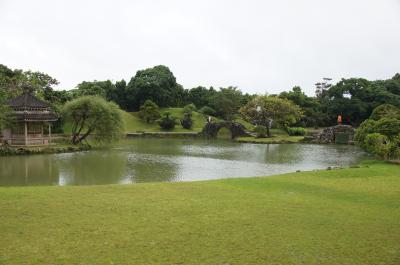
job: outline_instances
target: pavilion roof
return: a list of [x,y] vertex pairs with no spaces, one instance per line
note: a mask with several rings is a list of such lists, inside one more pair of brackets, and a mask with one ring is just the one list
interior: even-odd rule
[[29,93],[24,93],[19,96],[10,100],[7,101],[6,104],[13,108],[50,108],[51,106],[50,104],[37,98],[31,94]]
[[14,110],[14,114],[16,121],[26,121],[24,122],[30,121],[34,122],[39,121],[56,121],[58,118],[56,114],[51,110],[51,105],[48,103],[37,98],[29,93],[23,93],[23,94],[13,99],[7,101],[6,104],[10,106]]

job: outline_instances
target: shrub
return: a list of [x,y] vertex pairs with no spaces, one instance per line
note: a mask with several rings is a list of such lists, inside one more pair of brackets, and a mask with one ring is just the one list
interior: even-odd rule
[[378,120],[375,125],[374,131],[381,134],[386,136],[390,138],[391,139],[398,135],[400,132],[400,120],[395,118],[383,118],[379,120]]
[[304,128],[300,127],[289,127],[285,130],[287,130],[287,133],[291,136],[304,136],[306,132]]
[[160,118],[161,116],[159,111],[159,107],[154,102],[150,100],[146,100],[142,106],[140,107],[139,116],[142,120],[144,120],[148,123],[152,122]]
[[171,116],[169,112],[165,112],[164,114],[163,112],[163,117],[157,121],[159,122],[158,123],[162,129],[167,130],[171,130],[175,127],[176,123],[176,118]]
[[267,127],[262,125],[258,125],[254,127],[254,132],[256,133],[256,137],[259,138],[265,138],[268,133]]
[[374,109],[370,117],[370,119],[377,120],[379,120],[383,118],[395,118],[400,119],[400,109],[392,105],[388,104],[382,104]]
[[361,123],[361,124],[357,130],[356,131],[355,135],[355,139],[359,145],[363,146],[364,148],[365,138],[366,138],[368,134],[373,133],[375,130],[376,121],[371,119],[368,119]]
[[216,112],[214,109],[208,106],[206,106],[202,107],[199,111],[201,113],[208,116],[215,116]]
[[184,106],[183,110],[184,114],[189,113],[191,114],[193,111],[196,111],[196,106],[192,103],[190,104],[189,104],[185,106]]
[[186,113],[185,112],[184,117],[180,122],[183,128],[187,129],[191,129],[193,125],[192,114],[190,113]]
[[390,146],[388,140],[388,138],[384,135],[377,133],[371,133],[373,134],[368,134],[365,139],[365,147],[369,152],[374,153],[386,159],[389,157],[390,151]]

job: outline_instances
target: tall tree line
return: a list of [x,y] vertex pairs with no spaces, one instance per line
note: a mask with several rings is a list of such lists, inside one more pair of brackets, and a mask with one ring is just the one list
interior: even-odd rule
[[[97,95],[114,102],[127,111],[138,111],[146,100],[150,100],[160,107],[182,107],[188,104],[193,104],[199,109],[206,107],[212,110],[215,115],[227,120],[232,119],[237,115],[240,108],[253,99],[257,95],[246,94],[235,87],[229,87],[216,89],[212,87],[207,88],[200,86],[185,90],[176,80],[175,76],[168,67],[161,65],[138,71],[128,82],[124,80],[113,82],[109,80],[101,81],[83,81],[75,89],[67,90],[55,90],[54,86],[59,83],[56,79],[44,73],[12,69],[0,64],[0,102],[13,97],[23,92],[23,84],[29,84],[32,93],[56,106],[62,105],[75,98],[87,95]],[[378,80],[372,81],[361,78],[350,78],[341,80],[334,85],[318,91],[316,96],[307,96],[300,87],[296,86],[292,90],[283,92],[275,96],[290,100],[301,108],[304,114],[298,125],[306,127],[319,126],[327,126],[335,124],[338,115],[342,115],[344,122],[356,126],[369,117],[373,109],[380,105],[386,103],[400,108],[400,74],[395,74],[392,78],[385,80]]]

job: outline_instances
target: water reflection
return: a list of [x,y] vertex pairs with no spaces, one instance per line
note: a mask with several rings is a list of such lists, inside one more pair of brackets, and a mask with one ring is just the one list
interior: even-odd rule
[[140,182],[162,182],[184,181],[238,177],[263,176],[289,172],[297,170],[308,170],[333,166],[346,166],[356,163],[368,155],[358,148],[353,146],[286,144],[261,145],[253,144],[242,144],[229,141],[221,141],[157,139],[134,139],[124,141],[112,147],[102,150],[77,153],[27,156],[7,157],[0,157],[0,186],[37,185],[77,185],[120,184]]
[[36,156],[0,157],[0,185],[4,186],[35,185],[51,185],[58,184],[58,181],[60,173],[57,164],[53,161],[56,159],[52,156],[34,155]]

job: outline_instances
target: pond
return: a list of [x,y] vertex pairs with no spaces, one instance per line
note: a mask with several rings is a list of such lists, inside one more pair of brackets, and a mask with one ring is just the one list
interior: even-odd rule
[[345,167],[355,164],[369,156],[358,147],[345,145],[280,144],[249,144],[220,140],[207,141],[203,140],[137,138],[129,140],[125,140],[111,147],[85,152],[43,155],[0,157],[0,186],[45,185],[86,185],[109,184],[121,184],[147,182],[168,182],[204,180],[241,177],[266,176],[302,170],[323,169],[329,167],[341,166]]

